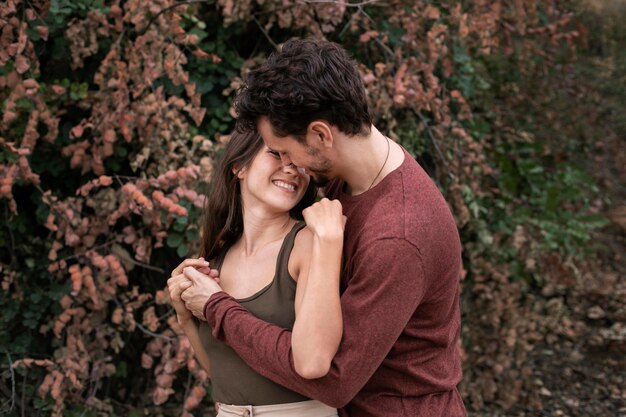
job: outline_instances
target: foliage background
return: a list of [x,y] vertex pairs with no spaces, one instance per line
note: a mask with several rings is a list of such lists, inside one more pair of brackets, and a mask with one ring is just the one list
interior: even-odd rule
[[[616,0],[609,12],[593,2],[527,0],[425,1],[377,1],[205,0],[176,3],[170,0],[9,0],[0,5],[0,213],[3,222],[0,231],[0,327],[2,412],[10,416],[210,415],[211,398],[207,377],[193,358],[188,341],[180,333],[163,289],[170,269],[197,249],[199,217],[213,162],[233,125],[230,103],[246,72],[281,42],[294,37],[321,36],[342,44],[357,58],[376,116],[376,125],[412,152],[437,182],[453,209],[464,243],[463,309],[464,397],[469,410],[509,410],[517,406],[541,408],[543,398],[527,358],[537,348],[564,340],[590,340],[599,348],[625,349],[624,291],[598,292],[602,305],[582,305],[582,288],[624,288],[610,266],[621,259],[596,255],[611,252],[592,237],[611,217],[620,225],[625,214],[605,190],[616,189],[623,178],[624,153],[606,154],[607,145],[623,139],[626,118],[617,109],[626,109],[626,56],[619,46],[625,33],[620,23],[626,7]],[[590,329],[589,320],[604,320],[608,331]],[[606,175],[593,171],[593,160],[603,159]]]

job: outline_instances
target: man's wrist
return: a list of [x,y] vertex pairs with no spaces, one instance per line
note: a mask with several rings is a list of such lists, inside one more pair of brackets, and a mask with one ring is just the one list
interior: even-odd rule
[[215,324],[216,318],[215,316],[216,312],[215,308],[217,303],[219,303],[222,299],[227,298],[231,298],[227,293],[222,290],[214,293],[208,298],[204,305],[203,310],[203,315],[208,324],[212,326]]
[[216,292],[212,294],[211,294],[207,300],[206,301],[203,307],[203,315],[205,320],[209,323],[210,323],[210,315],[212,312],[210,302],[211,300],[215,295],[220,293],[221,292]]

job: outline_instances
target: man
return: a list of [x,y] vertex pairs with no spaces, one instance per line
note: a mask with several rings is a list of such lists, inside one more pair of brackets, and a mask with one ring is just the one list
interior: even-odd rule
[[465,410],[456,386],[462,377],[458,345],[460,329],[459,284],[461,246],[453,217],[437,187],[412,157],[400,146],[386,137],[373,126],[361,78],[347,52],[334,43],[312,40],[288,41],[248,77],[247,86],[238,96],[235,103],[239,129],[257,129],[268,147],[279,154],[284,165],[293,164],[307,171],[318,184],[326,186],[326,196],[341,201],[346,217],[341,305],[344,321],[344,336],[327,376],[312,380],[303,379],[295,372],[290,351],[290,332],[255,318],[211,280],[191,268],[184,272],[194,283],[182,294],[187,306],[194,314],[207,320],[215,336],[229,344],[256,371],[279,384],[340,409],[340,416],[362,417],[371,416],[465,416]]

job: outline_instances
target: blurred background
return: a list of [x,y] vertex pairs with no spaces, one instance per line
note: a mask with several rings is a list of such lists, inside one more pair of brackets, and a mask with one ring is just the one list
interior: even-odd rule
[[213,416],[210,386],[178,328],[164,289],[171,269],[198,249],[199,217],[213,164],[234,125],[230,104],[246,73],[286,39],[312,36],[332,40],[346,47],[358,62],[379,129],[408,149],[436,181],[453,210],[464,243],[462,289],[464,379],[460,388],[471,416],[626,416],[626,0],[327,1],[301,0],[7,0],[0,3],[0,414],[8,416]]

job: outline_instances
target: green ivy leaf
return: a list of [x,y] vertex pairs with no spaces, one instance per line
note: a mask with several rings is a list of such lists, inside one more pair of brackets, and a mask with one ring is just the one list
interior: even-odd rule
[[177,255],[182,258],[186,256],[188,254],[189,250],[188,246],[184,243],[177,247]]
[[181,234],[175,233],[170,233],[167,238],[166,245],[171,248],[176,248],[180,246],[183,238]]
[[185,235],[185,236],[188,241],[192,241],[196,240],[199,234],[198,235],[198,230],[195,228],[190,228],[186,230]]

